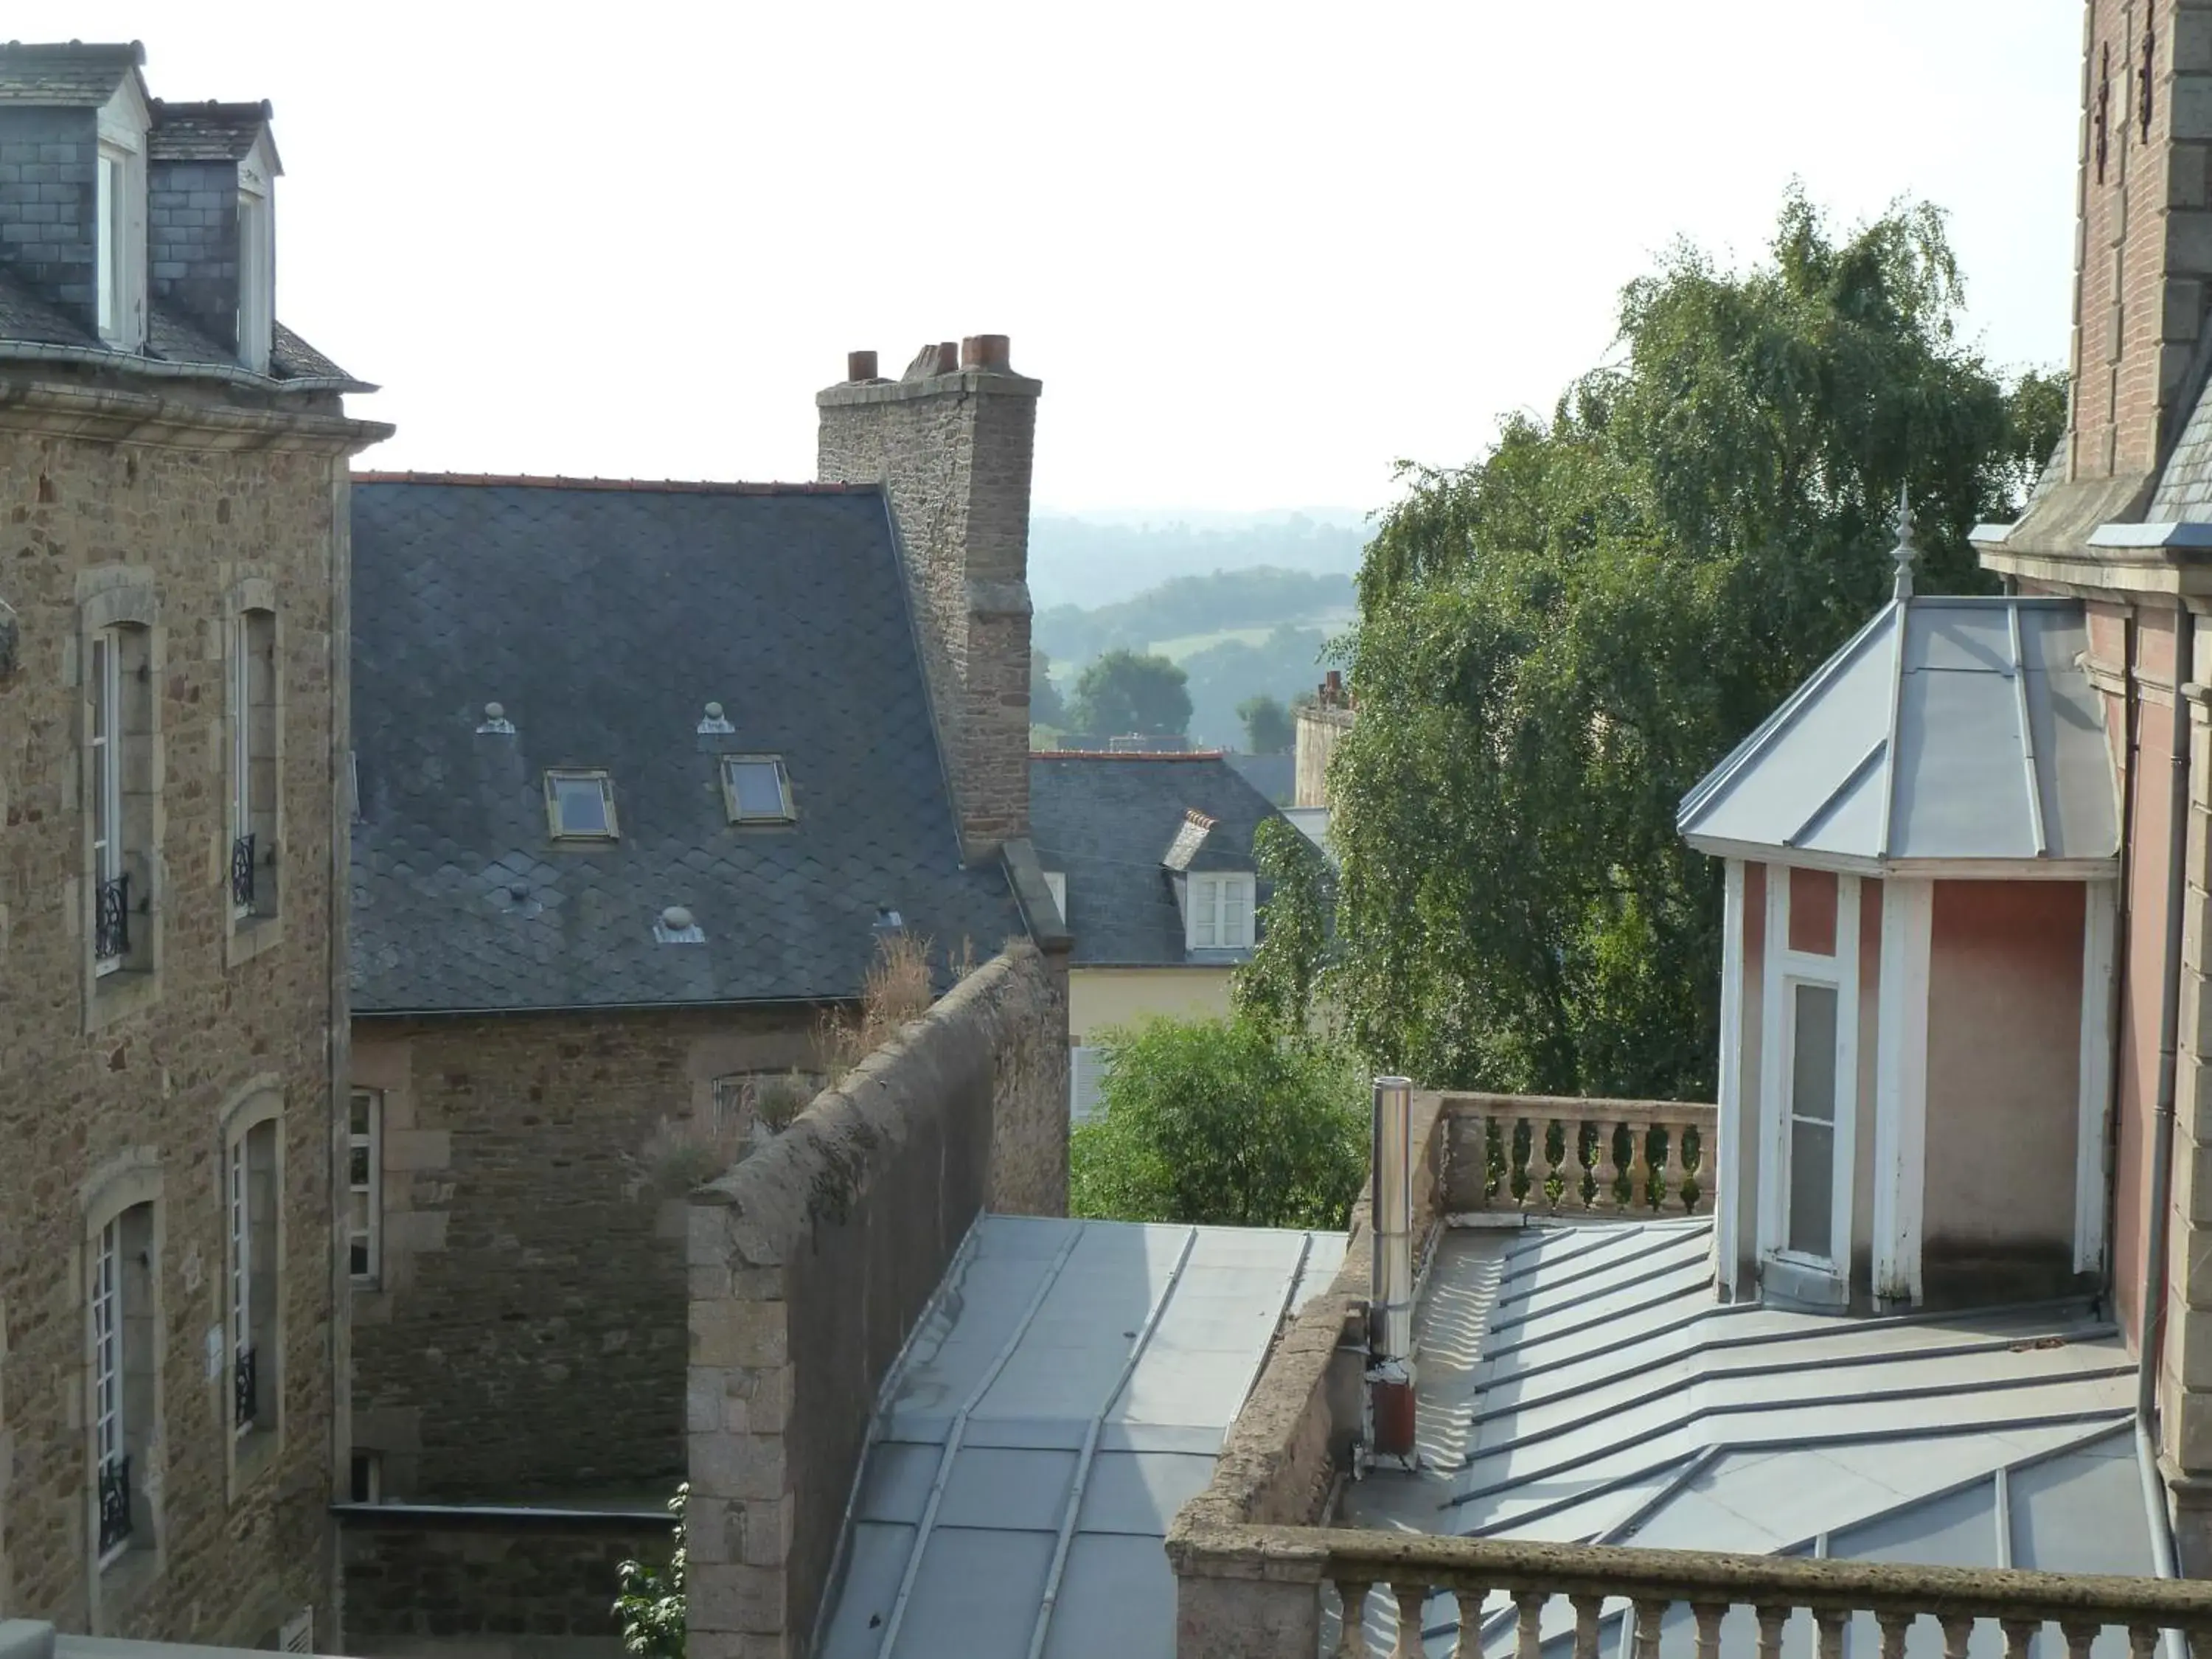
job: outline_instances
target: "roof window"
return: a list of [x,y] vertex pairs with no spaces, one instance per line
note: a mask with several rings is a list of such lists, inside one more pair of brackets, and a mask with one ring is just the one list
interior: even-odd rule
[[548,770],[544,775],[550,832],[556,840],[614,841],[618,836],[611,779],[605,770]]
[[790,822],[793,817],[788,775],[780,756],[744,755],[724,757],[720,767],[728,815],[732,823]]

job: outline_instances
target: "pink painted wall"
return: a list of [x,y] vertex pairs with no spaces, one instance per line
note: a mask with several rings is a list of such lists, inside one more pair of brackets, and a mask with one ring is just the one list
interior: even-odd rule
[[1923,1241],[1923,1293],[1931,1305],[2060,1294],[2071,1285],[2085,889],[2075,883],[1940,881],[1934,888],[1929,969]]

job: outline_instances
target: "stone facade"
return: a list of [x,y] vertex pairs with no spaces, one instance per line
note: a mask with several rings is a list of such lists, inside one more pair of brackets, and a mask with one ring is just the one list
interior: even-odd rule
[[811,1066],[817,1017],[811,1009],[731,1008],[403,1019],[359,1018],[354,1026],[352,1077],[380,1106],[381,1228],[372,1279],[354,1291],[353,1449],[376,1455],[386,1499],[507,1502],[672,1490],[683,1470],[683,1190],[643,1167],[645,1147],[662,1124],[712,1122],[716,1079]]
[[902,380],[876,379],[874,353],[854,353],[853,379],[819,392],[818,479],[825,483],[882,483],[890,501],[921,638],[923,660],[959,819],[964,856],[975,862],[1029,832],[1029,701],[1031,611],[1025,566],[1038,381],[1012,373],[1004,336],[983,336],[926,348]]
[[979,969],[816,1102],[775,1143],[693,1196],[689,1221],[690,1352],[685,1407],[689,1445],[689,1651],[694,1659],[780,1659],[806,1652],[878,1389],[975,1216],[1056,1181],[1064,1199],[1067,1012],[1062,986],[1035,946],[1018,945]]
[[[70,1630],[254,1645],[304,1606],[331,1635],[334,1370],[346,1364],[342,1280],[333,1270],[333,1102],[344,1073],[343,923],[345,698],[348,455],[390,430],[343,419],[330,397],[279,409],[199,400],[174,380],[146,391],[23,375],[0,379],[0,594],[18,625],[15,663],[0,679],[0,1604]],[[115,693],[130,945],[107,974],[95,964],[95,634],[128,639]],[[232,889],[235,659],[251,611],[270,621],[268,672],[248,702],[272,830],[258,873],[268,914],[240,918]],[[102,1567],[97,1540],[94,1279],[106,1259],[119,1291],[120,1444],[130,1455],[131,1545]],[[232,1147],[252,1146],[247,1296],[258,1428],[237,1433],[229,1162]]]
[[1353,724],[1353,712],[1338,671],[1330,671],[1318,688],[1315,702],[1297,709],[1295,719],[1293,805],[1299,807],[1328,807],[1330,804],[1328,772],[1338,743]]

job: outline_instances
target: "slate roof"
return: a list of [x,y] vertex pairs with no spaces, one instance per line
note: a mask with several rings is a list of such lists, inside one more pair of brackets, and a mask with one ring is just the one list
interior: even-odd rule
[[[1446,1232],[1424,1285],[1415,1322],[1420,1471],[1377,1470],[1347,1492],[1347,1523],[1435,1534],[2150,1576],[2155,1556],[2132,1430],[2136,1368],[2113,1325],[2078,1302],[1948,1314],[1850,1319],[1716,1299],[1710,1219]],[[1499,1594],[1484,1609],[1485,1650],[1499,1659],[1515,1648],[1510,1601]],[[1452,1652],[1457,1610],[1446,1595],[1431,1600],[1424,1616],[1428,1652]],[[1574,1613],[1563,1599],[1543,1619],[1543,1659],[1567,1659]],[[1757,1633],[1747,1607],[1723,1624],[1723,1659],[1751,1659]],[[1369,1651],[1392,1651],[1390,1597],[1369,1598]],[[1686,1608],[1668,1623],[1667,1650],[1687,1650]],[[1614,1651],[1620,1611],[1609,1604],[1599,1651]],[[1878,1647],[1869,1618],[1850,1637],[1853,1653]],[[2098,1645],[2100,1659],[2127,1652],[2123,1632]]]
[[0,44],[0,103],[50,106],[97,106],[106,104],[125,78],[136,76],[145,59],[142,43],[105,44],[75,41],[59,43],[10,41]]
[[149,137],[149,153],[155,161],[212,161],[234,162],[244,159],[271,122],[273,111],[268,100],[238,103],[168,103],[156,99],[152,104],[153,125]]
[[[1069,753],[1036,754],[1030,760],[1031,840],[1042,868],[1064,874],[1074,967],[1168,966],[1234,963],[1248,953],[1239,951],[1190,952],[1166,860],[1194,811],[1214,820],[1185,866],[1192,871],[1253,871],[1252,838],[1260,823],[1279,813],[1223,756]],[[1260,883],[1256,902],[1264,903],[1270,886]]]
[[2077,662],[2087,642],[2078,601],[2036,598],[1916,598],[1888,605],[1685,799],[1677,822],[1692,844],[1713,854],[1755,848],[1785,849],[1855,870],[1892,868],[1930,860],[2110,860],[2118,854],[2118,792],[2099,695]]
[[1334,1279],[1347,1246],[1345,1234],[979,1216],[884,1389],[822,1614],[821,1659],[1172,1659],[1176,1589],[1163,1541],[1176,1510],[1209,1483],[1221,1444],[1281,1324]]
[[[890,904],[943,956],[969,940],[986,957],[1023,927],[1001,868],[964,869],[884,501],[872,487],[635,485],[363,474],[353,487],[354,731],[361,811],[354,836],[353,968],[356,1011],[366,1013],[818,1000],[856,996],[874,948],[877,908]],[[542,774],[558,766],[610,771],[622,839],[613,846],[556,846],[549,837]],[[720,787],[718,753],[781,754],[798,819],[790,828],[730,825]],[[653,923],[672,905],[692,910],[706,938],[697,945],[659,943]],[[514,735],[478,733],[489,702],[501,703]],[[722,703],[731,735],[698,733],[708,702]]]

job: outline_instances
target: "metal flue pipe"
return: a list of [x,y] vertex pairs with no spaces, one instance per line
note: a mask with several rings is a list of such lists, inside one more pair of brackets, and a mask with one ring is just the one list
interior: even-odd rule
[[1411,1350],[1414,1295],[1412,1227],[1412,1084],[1403,1077],[1378,1077],[1374,1080],[1371,1160],[1371,1261],[1368,1371],[1371,1450],[1374,1455],[1410,1462],[1415,1451],[1415,1413]]

